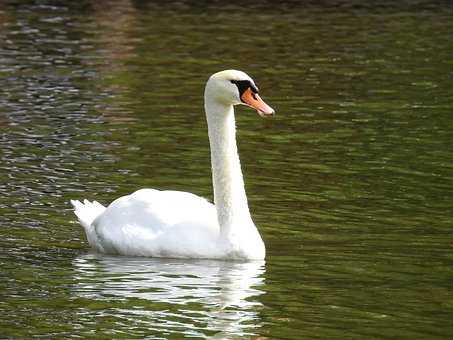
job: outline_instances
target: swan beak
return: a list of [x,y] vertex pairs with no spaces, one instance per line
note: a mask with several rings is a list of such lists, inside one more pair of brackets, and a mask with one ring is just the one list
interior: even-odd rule
[[264,117],[273,116],[275,113],[274,109],[273,109],[262,100],[258,94],[253,92],[251,88],[249,88],[242,94],[241,99],[245,104],[257,110],[258,114],[262,117]]

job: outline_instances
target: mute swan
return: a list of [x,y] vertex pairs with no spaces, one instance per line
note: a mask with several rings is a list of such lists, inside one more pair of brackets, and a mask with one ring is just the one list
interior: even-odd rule
[[98,252],[123,255],[180,258],[201,258],[235,260],[262,260],[265,256],[265,247],[260,235],[250,215],[239,158],[237,150],[234,105],[244,104],[253,108],[262,116],[271,116],[275,111],[261,99],[254,81],[245,73],[237,70],[226,70],[213,74],[208,80],[205,87],[204,98],[211,154],[212,175],[215,205],[200,197],[190,193],[177,191],[161,191],[154,189],[141,189],[129,195],[118,198],[106,208],[97,202],[71,200],[80,224],[84,227],[89,244]]

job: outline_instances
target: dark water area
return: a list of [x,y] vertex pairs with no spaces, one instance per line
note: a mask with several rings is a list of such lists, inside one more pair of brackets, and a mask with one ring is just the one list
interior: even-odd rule
[[[0,12],[0,338],[150,338],[375,339],[445,339],[453,337],[453,90],[453,5],[444,1],[330,1],[244,2],[61,1],[1,1]],[[92,253],[68,201],[85,198],[107,204],[118,197],[144,187],[189,191],[212,200],[209,148],[203,105],[203,87],[210,74],[229,67],[245,71],[257,81],[264,99],[277,110],[276,118],[264,120],[244,106],[236,110],[239,149],[252,215],[267,246],[266,262],[239,263],[216,261],[193,261],[105,256]]]

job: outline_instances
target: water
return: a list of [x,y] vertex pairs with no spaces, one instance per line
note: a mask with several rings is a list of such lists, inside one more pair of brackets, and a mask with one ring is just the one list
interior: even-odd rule
[[[270,2],[240,3],[97,1],[62,2],[46,1],[10,1],[0,4],[0,177],[0,338],[44,337],[151,338],[278,338],[282,339],[447,338],[453,336],[453,266],[452,237],[453,165],[452,66],[453,6],[439,1],[410,1],[392,2],[332,1],[276,4]],[[278,110],[274,120],[263,120],[248,108],[237,108],[238,141],[252,215],[264,238],[268,254],[265,263],[240,263],[123,258],[92,254],[67,201],[84,197],[105,203],[144,186],[189,191],[212,199],[208,142],[202,104],[203,84],[212,72],[232,67],[244,70],[256,79],[267,102]]]

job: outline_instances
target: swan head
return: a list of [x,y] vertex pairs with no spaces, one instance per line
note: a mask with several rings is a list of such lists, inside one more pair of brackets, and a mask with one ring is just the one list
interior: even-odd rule
[[246,105],[253,108],[258,112],[260,116],[265,117],[274,115],[275,111],[260,98],[258,88],[252,78],[242,71],[234,70],[225,70],[214,74],[210,77],[206,85],[205,92],[205,98],[208,99],[213,100],[224,105]]

